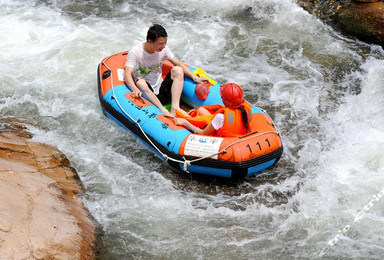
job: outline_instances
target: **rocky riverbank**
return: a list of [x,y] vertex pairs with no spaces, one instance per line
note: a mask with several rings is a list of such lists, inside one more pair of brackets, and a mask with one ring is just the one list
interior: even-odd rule
[[378,44],[384,47],[384,0],[297,0],[300,6],[317,17],[328,23],[346,35],[352,36],[366,42]]
[[82,188],[77,173],[71,166],[66,156],[52,146],[31,141],[31,135],[27,132],[19,121],[14,119],[0,119],[0,251],[0,259],[94,259],[95,227],[84,208],[79,198]]

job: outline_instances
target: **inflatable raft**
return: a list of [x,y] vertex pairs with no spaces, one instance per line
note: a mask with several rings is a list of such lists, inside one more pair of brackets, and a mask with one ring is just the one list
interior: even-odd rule
[[[181,126],[177,126],[172,119],[165,116],[159,109],[144,98],[136,99],[131,97],[131,91],[124,81],[124,67],[128,50],[105,58],[101,62],[98,67],[98,89],[101,106],[105,115],[134,134],[159,156],[163,160],[175,168],[191,173],[217,176],[237,179],[257,174],[277,163],[283,151],[283,147],[280,136],[270,117],[258,107],[252,106],[252,115],[250,125],[251,131],[243,136],[233,137],[219,137],[198,135],[193,133]],[[208,78],[211,84],[207,98],[203,100],[199,99],[195,93],[196,84],[189,78],[185,78],[181,102],[191,108],[195,108],[204,105],[223,104],[220,95],[220,84],[207,75],[202,69],[192,67],[187,65],[194,74]],[[167,61],[163,63],[163,78],[169,72],[173,65]]]

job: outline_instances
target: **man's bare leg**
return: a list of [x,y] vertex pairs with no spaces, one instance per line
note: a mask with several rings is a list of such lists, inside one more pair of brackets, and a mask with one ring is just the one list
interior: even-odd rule
[[176,111],[178,110],[183,113],[183,114],[188,115],[188,113],[181,109],[180,106],[180,100],[183,88],[184,80],[184,73],[182,67],[178,66],[176,66],[172,68],[171,73],[171,78],[173,81],[171,89],[171,93],[172,97],[171,102],[171,113],[172,115],[176,115]]
[[149,88],[145,80],[144,79],[140,79],[142,80],[137,81],[136,86],[142,91],[152,104],[159,108],[165,115],[173,117],[173,116],[168,110],[164,108],[159,100],[155,94]]

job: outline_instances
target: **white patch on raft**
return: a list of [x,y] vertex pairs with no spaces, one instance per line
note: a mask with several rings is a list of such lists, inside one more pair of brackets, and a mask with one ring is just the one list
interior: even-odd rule
[[209,156],[214,154],[215,155],[210,158],[217,159],[218,157],[216,153],[218,153],[219,152],[220,146],[223,140],[223,138],[194,135],[190,135],[187,140],[186,143],[184,153],[186,155],[201,157],[204,157]]

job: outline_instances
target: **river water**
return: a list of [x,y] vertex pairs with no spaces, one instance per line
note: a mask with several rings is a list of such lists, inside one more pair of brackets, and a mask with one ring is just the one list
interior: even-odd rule
[[[100,228],[98,259],[381,259],[384,254],[384,50],[376,45],[368,45],[345,37],[301,9],[293,0],[240,0],[236,1],[202,0],[178,1],[174,0],[146,1],[96,0],[78,1],[68,0],[44,1],[0,0],[0,112],[2,117],[24,117],[35,140],[54,145],[66,154],[78,172],[85,189],[81,198]],[[102,115],[98,99],[96,69],[102,58],[129,48],[145,39],[147,28],[154,23],[161,23],[168,30],[168,45],[180,60],[202,68],[220,82],[235,82],[243,86],[247,100],[267,110],[280,130],[285,150],[279,163],[262,175],[235,182],[198,178],[172,169],[156,157],[130,134]]]

